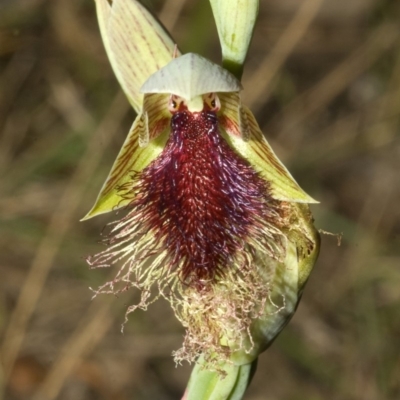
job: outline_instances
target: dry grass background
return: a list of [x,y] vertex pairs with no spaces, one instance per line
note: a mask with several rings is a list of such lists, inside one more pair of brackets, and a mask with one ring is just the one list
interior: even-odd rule
[[[180,399],[190,373],[190,366],[174,367],[170,352],[180,346],[183,332],[165,302],[159,301],[146,312],[132,314],[124,334],[120,333],[125,307],[136,299],[133,292],[119,298],[103,296],[92,301],[88,287],[103,283],[110,271],[89,271],[83,257],[98,250],[99,233],[112,216],[104,216],[83,223],[77,222],[91,206],[134,117],[118,87],[103,50],[92,0],[1,0],[0,5],[0,208],[0,260],[1,394],[4,400],[85,400]],[[247,400],[394,400],[400,398],[400,161],[400,3],[395,0],[261,0],[261,11],[244,76],[244,100],[250,104],[273,147],[304,188],[322,203],[312,208],[319,228],[344,234],[340,248],[334,237],[324,236],[320,259],[311,277],[296,316],[270,349],[260,359],[258,371],[247,395]],[[148,1],[185,51],[195,51],[219,61],[219,47],[208,2],[201,0]]]

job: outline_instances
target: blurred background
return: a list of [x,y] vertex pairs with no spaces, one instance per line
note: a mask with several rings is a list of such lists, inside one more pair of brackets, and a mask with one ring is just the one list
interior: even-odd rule
[[[135,311],[121,334],[126,307],[138,298],[133,292],[120,297],[102,296],[92,301],[90,288],[102,284],[113,271],[89,269],[83,258],[99,250],[100,233],[113,216],[108,214],[82,223],[78,221],[90,209],[135,116],[119,89],[102,46],[92,0],[0,0],[0,307],[1,357],[0,384],[3,400],[112,400],[180,400],[192,368],[186,365],[175,367],[170,352],[179,348],[184,334],[165,301],[159,300],[145,312]],[[297,314],[269,350],[260,357],[258,370],[245,399],[252,400],[394,400],[400,398],[400,135],[400,2],[396,0],[260,0],[260,15],[243,77],[245,103],[253,109],[270,143],[303,188],[321,203],[312,207],[318,229],[344,234],[340,247],[335,236],[324,235],[320,258],[309,281]],[[184,51],[194,51],[220,62],[220,50],[209,4],[206,0],[148,0],[144,3],[159,16]]]

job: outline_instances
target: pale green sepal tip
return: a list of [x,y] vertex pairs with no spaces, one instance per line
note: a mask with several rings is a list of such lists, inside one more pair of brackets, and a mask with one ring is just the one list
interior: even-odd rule
[[109,212],[118,208],[116,205],[121,201],[121,197],[117,196],[116,194],[112,193],[110,196],[104,197],[98,199],[95,204],[92,208],[80,221],[84,221],[99,215]]
[[169,62],[167,65],[156,72],[148,78],[141,88],[141,93],[167,93],[176,95],[188,100],[200,95],[212,92],[239,92],[242,88],[240,82],[230,73],[220,66],[197,54],[192,53],[188,53]]
[[241,400],[248,386],[252,376],[252,364],[248,364],[239,366],[228,363],[220,366],[220,371],[212,371],[205,368],[203,356],[201,356],[196,363],[191,375],[188,385],[185,400]]
[[244,63],[252,37],[255,24],[258,14],[259,4],[259,0],[210,0],[211,5],[219,36],[222,49],[223,62],[223,66],[240,79],[242,72]]

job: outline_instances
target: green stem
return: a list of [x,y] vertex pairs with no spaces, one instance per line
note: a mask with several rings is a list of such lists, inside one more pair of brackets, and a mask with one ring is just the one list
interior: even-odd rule
[[205,368],[204,358],[201,356],[198,360],[193,370],[184,396],[182,400],[241,400],[255,372],[257,364],[257,359],[253,363],[242,365],[234,365],[227,362],[219,366],[220,371],[212,371]]

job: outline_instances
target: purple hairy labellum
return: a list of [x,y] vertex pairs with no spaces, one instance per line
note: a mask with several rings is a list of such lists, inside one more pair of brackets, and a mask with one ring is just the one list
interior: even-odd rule
[[[257,247],[261,246],[273,258],[277,253],[277,247],[281,246],[281,235],[277,229],[280,224],[282,211],[278,202],[272,199],[267,182],[260,177],[250,164],[229,147],[219,131],[216,107],[208,107],[207,103],[201,112],[190,112],[183,103],[172,115],[170,136],[162,153],[142,171],[132,171],[132,181],[119,188],[121,196],[130,202],[126,207],[129,212],[115,228],[109,242],[111,248],[91,259],[91,263],[98,264],[110,259],[114,253],[119,257],[121,251],[115,249],[119,244],[134,241],[139,245],[142,237],[147,237],[148,231],[153,233],[147,255],[164,254],[163,268],[169,271],[176,271],[183,283],[199,288],[205,287],[207,283],[224,275],[224,271],[237,263],[241,253],[245,250],[250,256],[241,260],[239,268],[246,270]],[[216,95],[212,94],[213,99],[210,103],[215,103]]]

